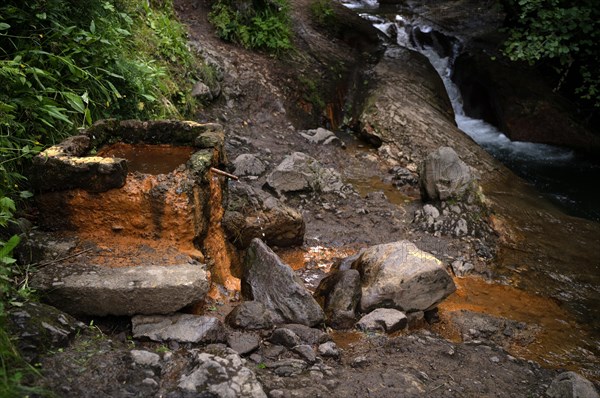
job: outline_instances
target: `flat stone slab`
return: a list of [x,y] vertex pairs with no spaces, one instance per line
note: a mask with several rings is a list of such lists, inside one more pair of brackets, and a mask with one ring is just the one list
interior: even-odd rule
[[194,314],[176,314],[168,316],[160,315],[147,316],[143,315],[139,315],[132,318],[132,331],[135,338],[145,337],[155,341],[176,341],[182,343],[210,343],[225,342],[227,338],[225,328],[221,321],[214,317],[193,315]]
[[32,287],[41,292],[50,303],[68,313],[78,315],[104,316],[108,315],[127,316],[139,314],[166,314],[174,312],[188,305],[203,299],[209,289],[208,277],[204,266],[187,264],[170,266],[149,266],[112,268],[79,264],[43,268],[33,278]]

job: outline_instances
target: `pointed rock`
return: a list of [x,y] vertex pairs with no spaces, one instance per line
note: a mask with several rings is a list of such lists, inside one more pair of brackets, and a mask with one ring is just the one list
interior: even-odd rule
[[292,269],[281,261],[277,255],[264,243],[259,239],[253,239],[247,251],[242,282],[242,294],[247,298],[263,303],[273,313],[273,319],[276,324],[287,323],[297,323],[309,326],[313,326],[322,322],[324,318],[323,311],[310,293],[296,277]]

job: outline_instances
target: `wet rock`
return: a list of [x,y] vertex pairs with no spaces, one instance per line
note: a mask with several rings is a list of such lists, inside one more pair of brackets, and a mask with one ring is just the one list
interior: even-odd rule
[[521,345],[526,345],[532,343],[535,339],[540,330],[539,326],[531,325],[522,322],[518,322],[505,318],[464,310],[449,312],[450,319],[457,329],[462,335],[463,341],[470,341],[474,340],[485,341],[489,341],[508,349],[513,343],[517,342]]
[[143,350],[132,350],[130,352],[133,362],[138,365],[143,366],[147,366],[156,367],[160,366],[160,357],[158,354]]
[[232,331],[227,334],[227,341],[229,346],[236,352],[240,355],[245,355],[250,353],[254,351],[259,348],[260,344],[260,337],[256,333],[252,333],[236,331]]
[[284,205],[280,200],[263,191],[257,191],[244,182],[237,182],[229,186],[229,191],[226,210],[222,222],[224,228],[230,240],[239,248],[246,248],[253,238],[262,238],[267,244],[285,247],[302,244],[305,231],[305,223],[301,213],[296,210]]
[[325,145],[334,144],[345,148],[345,144],[332,132],[320,127],[316,129],[308,130],[305,132],[300,132],[300,135],[307,139],[310,142],[314,144],[320,144]]
[[57,309],[45,304],[28,302],[19,307],[12,308],[8,313],[8,327],[12,334],[19,337],[16,341],[16,345],[25,360],[29,362],[33,362],[37,360],[39,356],[48,350],[57,347],[67,347],[77,332],[86,326],[69,315]]
[[407,328],[408,323],[406,315],[402,312],[394,309],[384,308],[377,308],[360,319],[356,325],[359,330],[367,332],[368,331],[383,332],[390,333]]
[[322,303],[325,311],[326,319],[326,323],[330,326],[337,329],[348,329],[354,326],[356,314],[356,308],[361,298],[361,292],[360,275],[357,270],[349,269],[336,272],[322,279],[315,293],[315,298]]
[[474,180],[469,167],[461,160],[453,149],[449,147],[442,147],[435,151],[429,154],[419,167],[420,183],[422,196],[424,200],[446,200],[450,198],[459,198],[469,190],[473,186]]
[[582,376],[574,372],[564,372],[555,377],[546,392],[549,398],[596,398],[600,397],[593,384],[588,380]]
[[262,329],[269,329],[273,327],[273,323],[271,313],[264,304],[256,301],[247,301],[240,304],[229,313],[226,318],[226,322],[231,326],[235,328],[251,330]]
[[393,184],[397,186],[414,186],[418,185],[419,181],[418,175],[414,172],[404,167],[396,166],[389,171],[393,174],[392,180]]
[[274,252],[259,239],[253,239],[251,244],[247,251],[244,267],[244,274],[242,280],[242,293],[246,298],[261,302],[273,313],[273,319],[276,324],[287,323],[297,323],[309,326],[315,325],[323,321],[324,315],[321,308],[301,282],[297,280],[294,273],[290,267],[282,262]]
[[235,168],[235,176],[259,176],[264,173],[266,169],[265,165],[256,155],[252,154],[241,154],[232,162]]
[[169,316],[162,316],[158,315],[150,316],[144,316],[140,315],[132,317],[132,330],[134,338],[148,338],[154,341],[176,341],[182,343],[204,343],[227,342],[227,336],[224,326],[217,318],[205,316],[198,316],[190,314],[176,314]]
[[288,377],[300,374],[302,372],[308,367],[306,362],[298,359],[291,358],[289,359],[285,359],[268,365],[269,368],[273,370],[276,375],[282,377]]
[[394,308],[405,312],[420,311],[431,309],[456,290],[454,283],[441,262],[431,254],[419,250],[413,243],[405,241],[391,243],[374,246],[366,249],[352,265],[353,269],[357,269],[361,275],[362,293],[360,308],[362,312],[369,312],[376,308]]
[[310,191],[321,192],[339,192],[344,186],[339,173],[333,169],[325,168],[315,159],[301,152],[295,152],[286,157],[267,178],[267,184],[279,194],[294,192]]
[[323,343],[331,340],[331,336],[320,329],[314,328],[299,324],[286,324],[281,326],[292,331],[300,338],[303,343],[310,345],[314,345]]
[[254,398],[265,398],[267,397],[253,372],[245,366],[243,361],[235,352],[225,356],[218,356],[207,353],[196,353],[194,360],[194,367],[192,371],[181,376],[178,386],[179,389],[190,394],[201,394],[198,396],[207,396],[223,398],[235,397]]
[[318,346],[318,354],[324,357],[329,357],[336,358],[340,356],[340,352],[337,346],[333,341],[329,341]]
[[269,341],[274,344],[283,346],[289,348],[302,344],[300,338],[292,331],[286,328],[277,328],[273,333]]
[[165,314],[174,312],[188,305],[203,299],[209,288],[209,284],[204,266],[186,264],[168,267],[160,266],[126,267],[114,268],[76,264],[68,267],[45,267],[38,271],[32,280],[32,286],[43,294],[50,303],[69,313],[79,315],[94,315],[101,316],[110,315]]

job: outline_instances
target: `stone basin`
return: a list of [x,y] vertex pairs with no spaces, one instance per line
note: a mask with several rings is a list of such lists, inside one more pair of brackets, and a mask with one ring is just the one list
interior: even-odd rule
[[[223,240],[215,240],[215,236],[223,236],[212,230],[219,225],[222,212],[219,198],[223,178],[215,175],[210,171],[224,162],[222,147],[224,134],[220,125],[180,121],[162,121],[152,122],[107,120],[100,122],[76,136],[71,137],[39,154],[35,159],[31,180],[39,193],[36,197],[40,226],[59,235],[76,239],[78,246],[62,259],[42,268],[32,282],[32,286],[43,293],[50,303],[72,314],[85,315],[125,315],[171,313],[203,299],[211,286],[206,259],[216,257],[213,252],[226,253],[227,247]],[[213,272],[217,278],[226,279],[231,276]]]

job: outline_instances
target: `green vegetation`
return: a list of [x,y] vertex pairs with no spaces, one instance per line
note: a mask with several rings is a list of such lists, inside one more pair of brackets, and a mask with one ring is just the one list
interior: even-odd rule
[[321,26],[327,27],[335,24],[335,15],[331,0],[316,0],[311,3],[310,8],[312,18]]
[[512,60],[526,61],[531,64],[546,63],[553,67],[556,74],[558,90],[567,81],[573,89],[574,93],[600,107],[600,75],[598,71],[600,55],[600,8],[595,0],[584,0],[576,2],[564,0],[506,0],[509,19],[509,36],[505,44],[504,52]]
[[287,0],[244,2],[240,5],[232,0],[216,0],[209,15],[210,22],[215,26],[218,36],[225,40],[238,43],[248,49],[262,49],[278,55],[292,49],[291,36],[291,22]]
[[27,270],[13,259],[12,252],[19,242],[19,237],[8,232],[22,200],[32,196],[27,190],[27,182],[23,176],[31,158],[45,147],[51,145],[102,118],[131,119],[182,118],[192,116],[199,105],[191,95],[191,87],[198,79],[206,80],[209,86],[214,85],[215,71],[195,58],[188,48],[185,29],[175,18],[172,0],[150,1],[124,0],[7,0],[0,4],[0,390],[1,397],[24,396],[28,393],[20,384],[33,370],[20,359],[5,329],[5,310],[26,300],[31,292],[26,286]]

